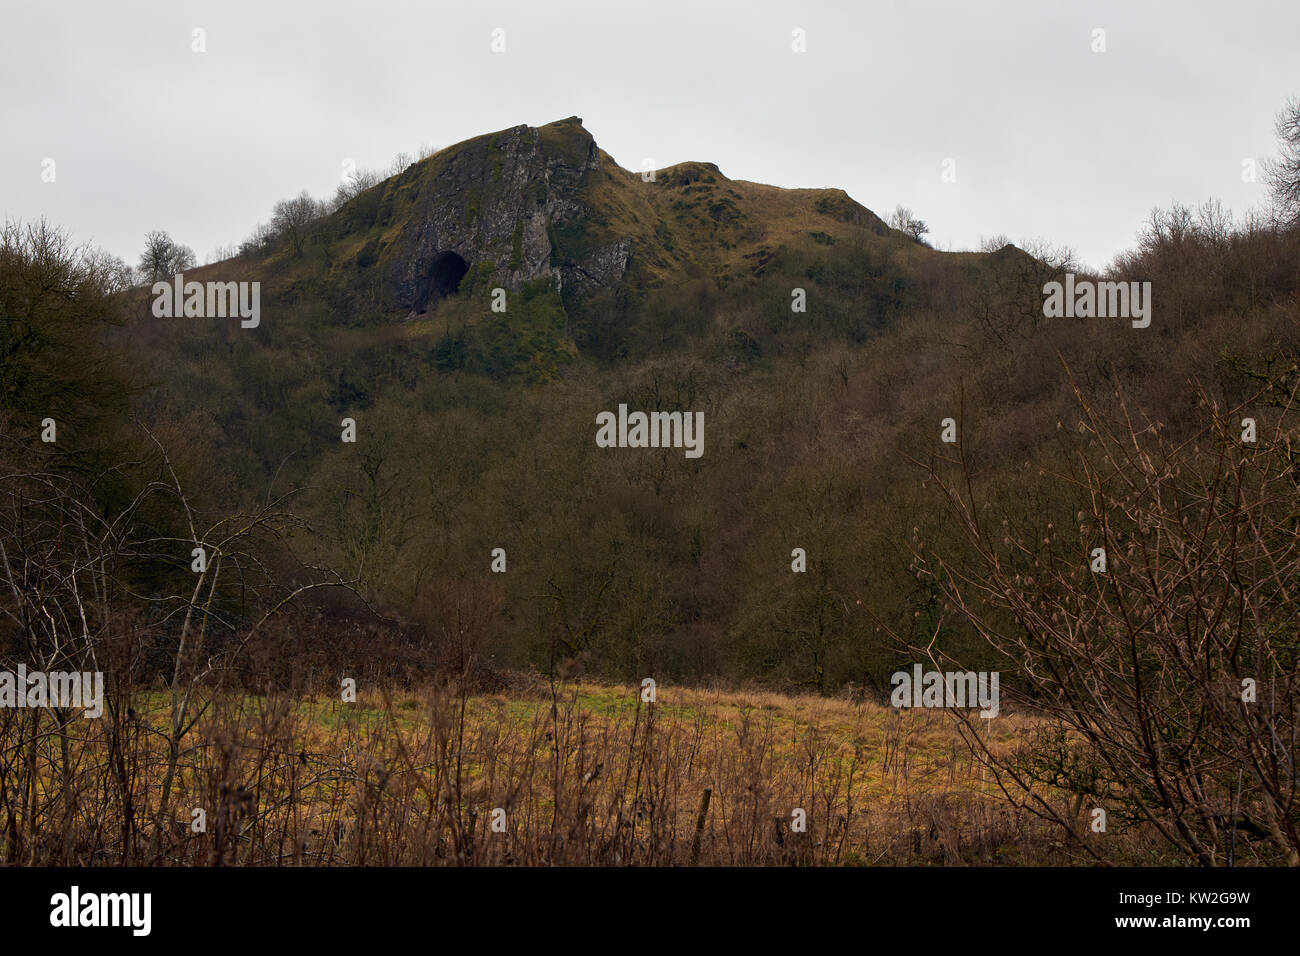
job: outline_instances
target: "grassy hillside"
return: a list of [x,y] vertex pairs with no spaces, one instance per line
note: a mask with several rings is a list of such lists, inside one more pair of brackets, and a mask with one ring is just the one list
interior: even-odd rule
[[[752,677],[826,691],[849,681],[876,687],[912,653],[882,636],[888,629],[925,644],[941,615],[938,589],[915,575],[908,541],[962,550],[923,466],[946,451],[938,440],[943,418],[961,421],[961,447],[984,494],[1017,514],[1072,516],[1080,504],[1057,477],[1081,418],[1076,386],[1103,411],[1117,410],[1117,386],[1141,415],[1177,437],[1199,428],[1191,383],[1233,406],[1296,354],[1294,236],[1248,232],[1225,240],[1149,246],[1119,266],[1126,277],[1155,279],[1154,322],[1140,331],[1121,319],[1044,319],[1041,286],[1059,267],[1010,246],[993,253],[940,253],[895,231],[838,190],[788,190],[729,180],[710,164],[688,163],[657,171],[653,182],[617,167],[573,119],[538,130],[538,161],[578,170],[585,154],[600,159],[573,179],[570,199],[584,211],[552,231],[554,262],[575,261],[618,240],[631,243],[629,269],[619,284],[577,298],[543,277],[512,285],[505,269],[468,271],[457,294],[431,302],[423,314],[394,306],[383,279],[419,205],[446,176],[485,182],[476,197],[458,192],[445,202],[487,212],[504,201],[490,186],[533,174],[495,161],[502,133],[440,151],[312,225],[300,252],[288,244],[195,271],[193,278],[261,279],[264,321],[252,331],[218,320],[132,319],[121,340],[140,378],[156,384],[139,398],[138,412],[173,437],[187,484],[214,511],[298,487],[294,505],[309,527],[291,541],[298,554],[339,571],[408,628],[443,635],[448,608],[471,599],[492,609],[469,636],[491,667],[548,666],[558,656],[612,677]],[[622,402],[635,409],[704,411],[706,452],[699,460],[668,449],[597,449],[594,416]],[[939,644],[978,664],[988,650],[960,620],[940,628]],[[506,312],[491,311],[491,290],[498,281],[510,290]],[[506,549],[508,572],[489,572],[492,549]],[[357,420],[357,443],[339,442],[344,417]],[[792,549],[806,549],[808,573],[791,573]],[[806,312],[792,311],[793,290],[805,292]]]

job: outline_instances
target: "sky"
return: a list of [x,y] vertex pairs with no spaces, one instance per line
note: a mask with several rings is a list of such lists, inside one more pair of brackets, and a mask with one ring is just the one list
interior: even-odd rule
[[1101,268],[1132,242],[1152,208],[1216,197],[1237,213],[1266,202],[1264,182],[1249,182],[1249,164],[1276,154],[1273,120],[1289,96],[1300,94],[1300,2],[1280,2],[842,2],[753,3],[683,2],[365,2],[0,0],[0,219],[48,219],[135,264],[148,231],[163,228],[206,261],[219,246],[238,242],[268,218],[275,202],[306,189],[318,198],[332,195],[347,165],[386,168],[394,156],[522,124],[539,125],[577,114],[602,148],[629,170],[693,160],[715,162],[728,177],[791,187],[838,187],[885,218],[900,203],[926,222],[939,249],[970,249],[992,234],[1070,247],[1084,263]]

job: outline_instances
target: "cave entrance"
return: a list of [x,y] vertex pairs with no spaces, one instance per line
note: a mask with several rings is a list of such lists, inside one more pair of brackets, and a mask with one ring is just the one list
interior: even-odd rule
[[468,271],[469,266],[461,256],[453,252],[447,252],[438,256],[433,262],[430,269],[428,292],[426,304],[431,304],[443,298],[457,294],[461,280]]

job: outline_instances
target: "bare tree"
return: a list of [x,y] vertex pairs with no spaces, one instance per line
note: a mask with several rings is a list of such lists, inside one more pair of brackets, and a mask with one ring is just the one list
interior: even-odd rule
[[333,209],[337,209],[361,193],[377,185],[384,180],[380,171],[367,169],[358,169],[341,183],[337,188],[331,204]]
[[1265,176],[1276,211],[1283,222],[1292,226],[1300,224],[1300,97],[1291,97],[1277,117],[1275,128],[1280,148],[1280,156],[1276,159],[1266,161],[1264,165]]
[[995,754],[974,718],[954,710],[971,744],[1013,800],[1063,827],[1082,850],[1097,853],[1078,817],[1083,807],[1105,809],[1112,829],[1144,825],[1183,858],[1208,867],[1242,859],[1300,865],[1300,773],[1296,765],[1300,707],[1295,620],[1300,619],[1300,536],[1297,532],[1297,415],[1294,386],[1274,420],[1243,441],[1242,409],[1221,410],[1202,392],[1197,396],[1208,420],[1202,432],[1180,442],[1165,437],[1160,426],[1135,421],[1121,395],[1115,413],[1106,417],[1075,388],[1082,410],[1073,467],[1055,481],[1077,501],[1078,515],[1022,515],[1009,506],[997,511],[977,499],[965,451],[929,469],[965,536],[967,557],[915,547],[919,575],[943,590],[952,623],[973,627],[1016,681],[1026,704],[1051,718],[1041,735],[1013,755]]
[[981,237],[979,244],[979,251],[985,253],[994,253],[999,251],[1011,243],[1009,237],[1004,233],[998,233],[991,236],[985,237]]
[[121,321],[121,310],[113,295],[130,285],[131,270],[122,260],[87,245],[76,246],[65,231],[43,220],[30,223],[7,221],[0,230],[0,412],[11,411],[18,415],[55,416],[61,427],[68,418],[89,429],[91,421],[105,425],[105,415],[122,407],[125,384],[110,354],[99,345],[98,332]]
[[403,151],[398,153],[393,159],[390,168],[389,175],[394,176],[399,175],[412,165],[416,160],[408,153]]
[[275,238],[275,231],[265,224],[260,223],[255,226],[251,235],[240,243],[238,249],[238,254],[242,256],[249,255],[262,255],[269,251]]
[[[112,814],[120,832],[103,833],[104,805],[87,805],[73,777],[84,776],[69,740],[81,716],[68,708],[0,712],[0,840],[10,861],[29,864],[74,858],[73,839],[112,847],[120,864],[168,861],[175,836],[171,805],[183,766],[208,743],[195,739],[194,730],[213,702],[213,693],[270,621],[306,591],[346,584],[319,568],[290,586],[277,583],[268,565],[269,547],[298,523],[282,495],[249,512],[204,520],[192,505],[161,442],[146,432],[157,451],[147,478],[122,508],[104,514],[96,487],[134,470],[128,463],[99,475],[65,474],[51,460],[37,460],[19,441],[0,442],[0,660],[15,659],[39,671],[97,672],[103,675],[103,719],[106,723]],[[135,697],[144,676],[156,677],[166,689],[170,705],[164,725],[147,733],[158,738],[162,753],[147,798],[136,783],[141,772]],[[62,814],[63,847],[52,846],[46,835],[54,808]],[[139,592],[144,580],[156,582],[151,594]],[[50,753],[49,739],[60,742],[57,754]],[[169,663],[158,669],[160,651]]]
[[219,245],[208,255],[208,263],[220,262],[234,258],[239,254],[238,248],[232,243],[229,244]]
[[300,255],[303,249],[307,226],[322,214],[321,205],[304,190],[294,198],[277,202],[272,213],[271,228],[289,241],[295,255]]
[[918,242],[923,242],[923,236],[929,232],[928,226],[921,220],[915,217],[909,208],[899,205],[894,211],[890,219],[890,224],[892,228],[902,231]]
[[1022,239],[1018,247],[1008,242],[1004,234],[982,241],[981,250],[990,256],[983,267],[975,273],[963,293],[968,299],[967,308],[976,324],[992,344],[1010,351],[1038,328],[1043,321],[1042,290],[1044,284],[1066,272],[1078,270],[1078,264],[1073,251],[1064,246],[1055,246],[1040,239]]
[[139,269],[142,279],[149,283],[167,279],[194,266],[195,262],[195,255],[189,247],[176,243],[166,231],[156,230],[147,234],[145,248],[140,258]]

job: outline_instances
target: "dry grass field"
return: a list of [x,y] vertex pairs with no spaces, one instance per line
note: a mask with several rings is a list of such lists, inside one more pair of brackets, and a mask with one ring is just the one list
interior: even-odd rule
[[[333,698],[222,694],[210,698],[179,751],[170,795],[162,809],[171,697],[160,692],[136,696],[128,712],[96,721],[73,719],[60,734],[48,714],[18,778],[7,778],[5,856],[18,863],[225,865],[828,865],[1063,863],[1079,858],[1078,846],[1063,845],[1060,833],[1009,799],[957,730],[951,713],[898,709],[852,699],[659,687],[655,704],[642,702],[640,688],[572,682],[552,686],[534,677],[503,693],[470,695],[446,685],[409,693],[359,690],[355,704]],[[1033,737],[1037,718],[1006,714],[982,725],[995,752],[1007,754]]]

